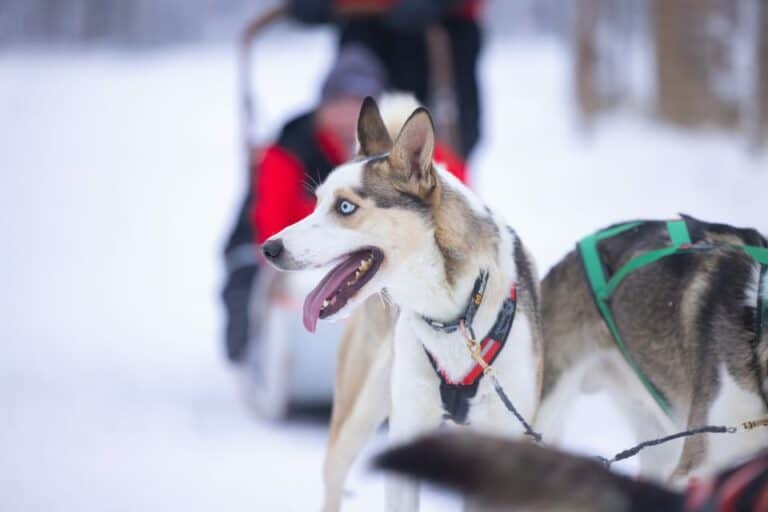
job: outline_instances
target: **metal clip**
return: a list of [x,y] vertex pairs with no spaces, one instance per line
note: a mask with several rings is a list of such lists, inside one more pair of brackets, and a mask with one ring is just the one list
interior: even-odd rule
[[751,430],[755,428],[762,427],[768,427],[768,417],[759,419],[753,420],[742,423],[742,428],[745,430]]
[[466,344],[472,358],[483,370],[484,375],[494,372],[492,368],[482,357],[482,346],[470,333],[467,328],[463,319],[460,323],[460,330],[462,335],[465,339]]

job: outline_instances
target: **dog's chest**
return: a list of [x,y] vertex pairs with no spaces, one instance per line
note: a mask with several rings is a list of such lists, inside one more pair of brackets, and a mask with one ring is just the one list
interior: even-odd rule
[[450,334],[438,333],[421,320],[411,321],[410,330],[413,334],[414,342],[420,345],[427,359],[431,358],[437,368],[432,368],[432,374],[438,368],[448,379],[454,382],[460,382],[473,368],[476,364],[473,360],[464,338],[458,331]]
[[[413,338],[407,341],[411,349],[408,356],[401,352],[398,356],[419,358],[423,364],[416,366],[409,365],[413,372],[408,378],[423,382],[430,381],[435,390],[445,386],[438,374],[438,370],[452,382],[461,382],[476,366],[461,335],[435,335],[430,327],[413,322],[408,330]],[[512,400],[527,415],[531,416],[535,409],[538,377],[531,328],[525,315],[520,315],[515,321],[503,347],[493,365],[497,377]],[[505,409],[495,393],[490,379],[481,375],[474,390],[468,390],[468,404],[468,415],[460,421],[473,425],[501,432],[515,431],[518,425]],[[447,409],[445,389],[440,389],[443,408],[450,418],[456,411]],[[430,365],[429,360],[430,355],[436,366]]]

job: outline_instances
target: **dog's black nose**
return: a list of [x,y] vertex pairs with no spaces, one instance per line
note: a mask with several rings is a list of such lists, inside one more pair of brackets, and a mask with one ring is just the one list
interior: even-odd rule
[[281,239],[268,240],[261,248],[263,253],[268,259],[273,260],[277,259],[281,255],[283,251],[284,247],[283,243]]

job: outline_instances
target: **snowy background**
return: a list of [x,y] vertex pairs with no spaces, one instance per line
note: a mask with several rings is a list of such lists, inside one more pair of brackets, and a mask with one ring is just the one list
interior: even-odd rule
[[[260,510],[319,510],[322,492],[320,469],[326,433],[325,419],[297,417],[276,425],[254,419],[241,401],[221,349],[221,312],[217,296],[221,275],[219,251],[243,188],[233,47],[214,43],[139,52],[107,49],[61,50],[21,47],[0,51],[0,402],[0,509],[9,511]],[[503,212],[537,257],[542,274],[583,235],[603,225],[630,218],[668,218],[682,211],[705,219],[755,226],[768,234],[768,159],[746,153],[741,139],[718,132],[685,133],[620,113],[604,118],[584,134],[571,110],[570,63],[564,48],[551,38],[489,39],[481,66],[485,104],[484,139],[472,163],[475,187],[489,204]],[[332,35],[324,30],[266,36],[257,49],[256,81],[263,134],[273,132],[282,118],[313,102],[316,85],[331,57]],[[581,400],[569,421],[568,445],[576,449],[609,455],[632,441],[621,423],[599,397]],[[351,478],[348,510],[381,510],[383,491],[382,477],[367,470],[366,459],[385,442],[379,434]],[[459,510],[452,498],[430,492],[425,510]]]

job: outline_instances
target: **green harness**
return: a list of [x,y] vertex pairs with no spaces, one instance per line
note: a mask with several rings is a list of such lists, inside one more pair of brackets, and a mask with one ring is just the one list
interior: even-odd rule
[[672,255],[704,251],[722,247],[729,247],[742,250],[750,256],[759,264],[761,269],[758,290],[756,333],[759,342],[764,324],[768,318],[768,301],[764,298],[765,292],[762,288],[768,264],[768,248],[744,245],[724,244],[701,244],[693,245],[685,220],[667,221],[667,231],[671,242],[670,246],[640,254],[631,259],[611,276],[607,276],[604,270],[598,249],[599,242],[611,238],[643,224],[643,222],[632,222],[609,228],[598,232],[581,240],[578,245],[588,282],[591,288],[595,302],[619,349],[644,386],[667,416],[671,417],[671,408],[668,401],[639,366],[630,353],[618,329],[609,305],[610,297],[625,277],[640,268]]

